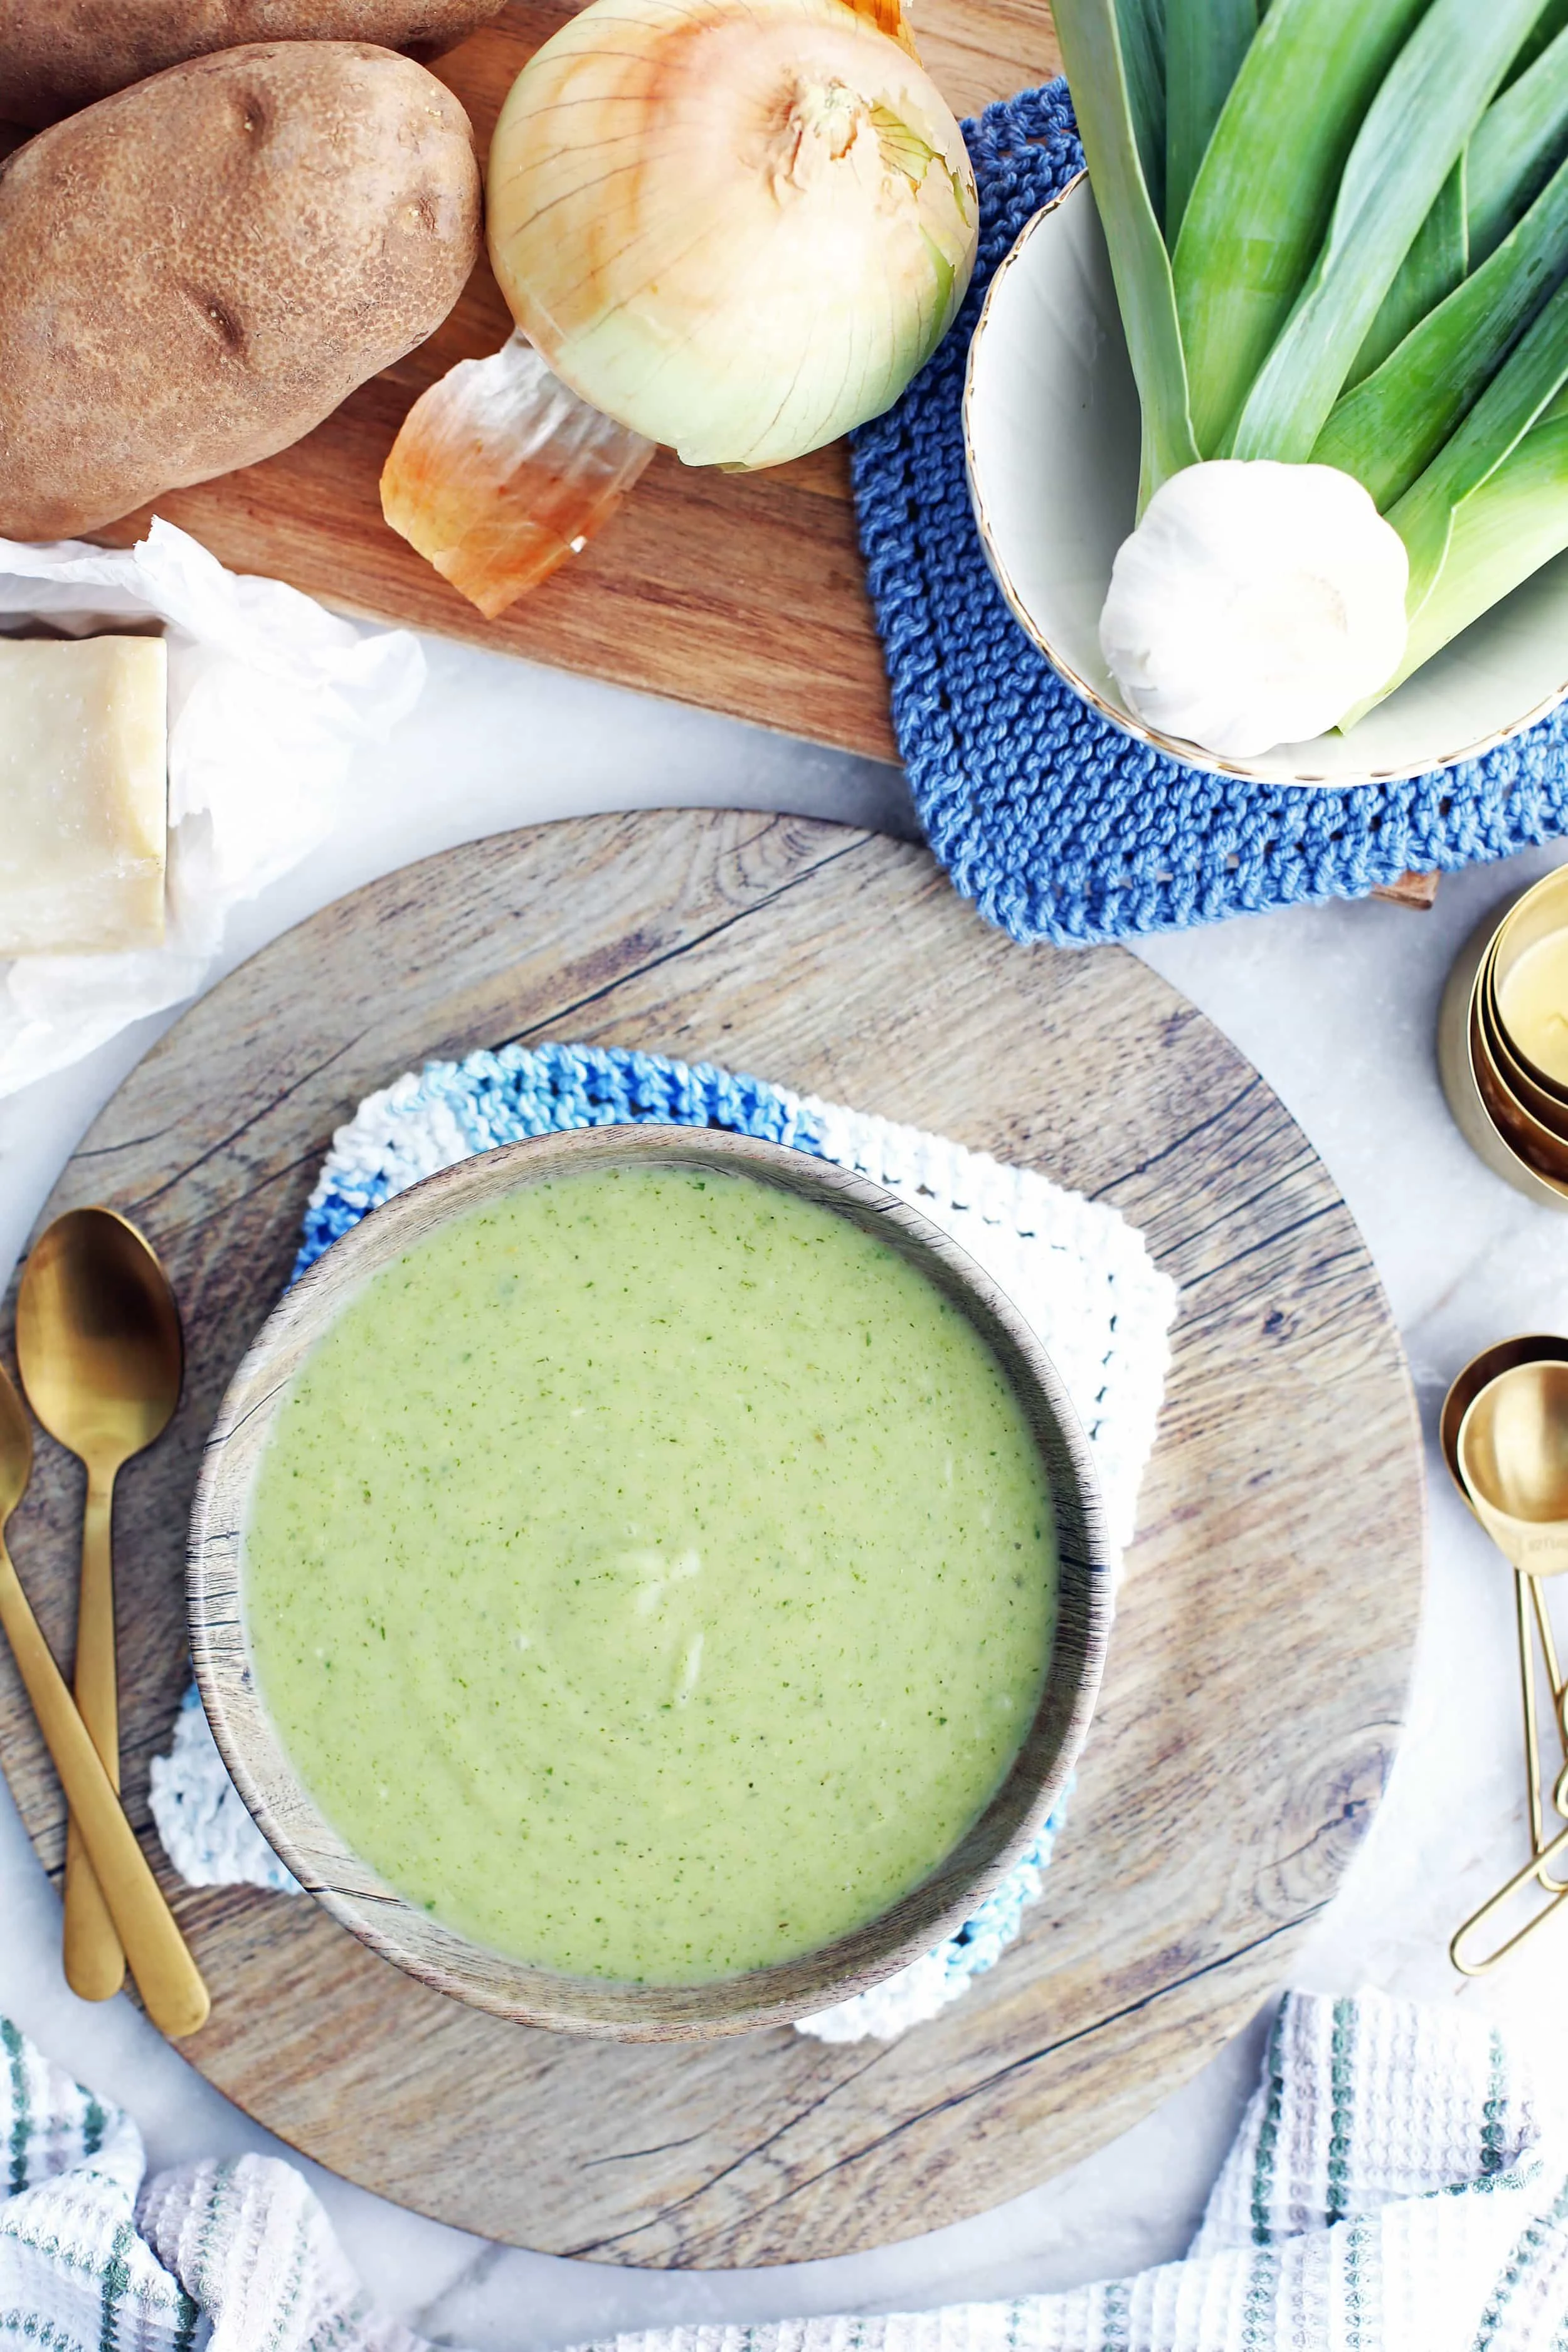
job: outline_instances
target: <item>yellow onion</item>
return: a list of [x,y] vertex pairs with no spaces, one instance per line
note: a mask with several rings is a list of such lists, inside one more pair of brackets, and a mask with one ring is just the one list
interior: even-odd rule
[[593,0],[531,58],[505,101],[489,153],[488,205],[490,259],[518,325],[559,377],[593,407],[696,466],[770,467],[818,446],[888,408],[936,347],[963,299],[976,248],[976,195],[969,160],[952,114],[909,48],[878,25],[900,26],[896,2],[861,14],[843,0]]

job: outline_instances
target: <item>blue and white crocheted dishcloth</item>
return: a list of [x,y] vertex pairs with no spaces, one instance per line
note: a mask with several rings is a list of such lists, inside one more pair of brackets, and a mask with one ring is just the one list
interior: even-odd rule
[[1059,81],[992,107],[964,126],[980,193],[980,259],[955,328],[895,409],[854,436],[853,476],[868,577],[888,668],[897,740],[926,837],[959,891],[1015,938],[1079,946],[1302,902],[1357,897],[1408,870],[1451,868],[1507,855],[1568,831],[1568,708],[1487,756],[1410,782],[1338,792],[1277,788],[1203,773],[1135,743],[1105,722],[1058,678],[1014,619],[985,566],[965,481],[960,410],[969,341],[990,278],[1027,221],[1082,165],[1067,87]]
[[[520,1138],[574,1128],[646,1121],[741,1131],[814,1153],[910,1198],[989,1271],[1035,1329],[1062,1378],[1088,1435],[1118,1557],[1133,1534],[1138,1486],[1153,1443],[1176,1302],[1175,1285],[1153,1266],[1141,1235],[1114,1211],[950,1141],[744,1076],[633,1052],[551,1045],[475,1054],[460,1064],[433,1063],[368,1098],[335,1137],[307,1209],[296,1277],[372,1208],[443,1167]],[[228,1779],[193,1687],[176,1720],[172,1755],[152,1765],[152,1808],[173,1865],[193,1885],[247,1884],[297,1893],[295,1883],[264,1842]],[[801,2028],[828,2042],[891,2037],[945,2007],[1017,1937],[1024,1909],[1037,1898],[1062,1815],[1058,1811],[1036,1847],[954,1937],[881,1986],[805,2021]]]

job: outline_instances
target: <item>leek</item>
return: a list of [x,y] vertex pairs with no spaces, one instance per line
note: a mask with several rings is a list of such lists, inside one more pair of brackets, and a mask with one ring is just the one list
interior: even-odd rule
[[1447,562],[1438,583],[1426,600],[1413,625],[1397,683],[1548,562],[1568,548],[1568,397],[1561,393],[1496,472],[1456,510]]
[[1172,267],[1142,169],[1114,0],[1056,0],[1055,22],[1074,100],[1076,116],[1104,231],[1141,403],[1142,422],[1140,511],[1164,479],[1198,458],[1189,416],[1186,372],[1176,311]]
[[1450,297],[1415,327],[1387,362],[1338,402],[1312,451],[1313,461],[1339,467],[1361,480],[1384,510],[1409,488],[1493,377],[1548,295],[1568,276],[1568,163],[1563,164],[1516,228]]
[[1258,27],[1258,0],[1167,0],[1166,45],[1166,149],[1164,209],[1166,243],[1173,248],[1190,193],[1223,107]]
[[1426,0],[1273,0],[1227,98],[1185,208],[1173,256],[1177,310],[1187,359],[1193,427],[1202,454],[1215,456],[1307,278],[1331,216],[1340,176],[1362,119]]
[[1346,383],[1352,386],[1366,377],[1465,279],[1470,265],[1468,236],[1466,159],[1463,154],[1443,186],[1397,273],[1356,356]]
[[1542,566],[1568,550],[1568,394],[1561,393],[1491,476],[1454,510],[1447,559],[1437,580],[1413,619],[1400,666],[1379,693],[1347,714],[1340,725],[1345,730],[1384,699],[1434,655]]
[[1568,286],[1566,282],[1552,295],[1507,362],[1431,464],[1387,516],[1405,544],[1411,561],[1406,610],[1414,622],[1447,563],[1456,510],[1488,481],[1542,415],[1568,378]]
[[1503,86],[1505,89],[1532,67],[1537,59],[1568,24],[1568,0],[1546,0],[1531,31],[1516,58]]
[[1115,0],[1115,13],[1139,156],[1151,205],[1158,219],[1163,211],[1166,138],[1165,0]]
[[1467,175],[1468,226],[1471,268],[1486,257],[1521,216],[1545,180],[1568,152],[1568,30],[1562,32],[1522,78],[1512,83],[1489,108],[1470,142]]
[[1140,525],[1118,553],[1101,620],[1101,647],[1132,709],[1163,730],[1239,759],[1371,694],[1338,723],[1347,725],[1568,542],[1568,0],[1058,0],[1060,33],[1144,412]]
[[1237,457],[1306,461],[1342,388],[1347,373],[1416,234],[1541,9],[1542,0],[1489,0],[1479,14],[1474,0],[1433,0],[1365,113],[1347,162],[1325,243],[1302,294],[1247,395],[1230,446]]

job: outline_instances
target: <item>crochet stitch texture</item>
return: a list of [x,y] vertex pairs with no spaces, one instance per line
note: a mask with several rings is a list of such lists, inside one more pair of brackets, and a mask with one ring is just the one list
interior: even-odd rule
[[1027,220],[1083,166],[1067,85],[1060,80],[991,107],[963,126],[980,188],[980,246],[974,278],[955,327],[897,407],[854,436],[853,476],[869,588],[885,651],[898,742],[927,839],[959,891],[1014,938],[1079,946],[1299,903],[1358,897],[1409,870],[1449,869],[1505,856],[1568,832],[1568,709],[1482,758],[1409,782],[1337,792],[1260,786],[1190,769],[1121,735],[1058,679],[1014,620],[987,568],[971,510],[964,472],[961,410],[968,344],[991,277]]

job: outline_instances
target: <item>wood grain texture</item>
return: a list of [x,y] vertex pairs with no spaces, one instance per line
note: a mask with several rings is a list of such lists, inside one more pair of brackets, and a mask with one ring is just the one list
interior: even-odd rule
[[[187,2047],[195,2064],[249,2111],[339,2172],[448,2221],[554,2252],[652,2266],[751,2263],[819,2257],[931,2229],[1021,2191],[1122,2129],[1209,2056],[1287,1971],[1292,1949],[1338,1884],[1384,1783],[1404,1707],[1421,1580],[1425,1483],[1407,1373],[1374,1270],[1323,1166],[1267,1086],[1197,1011],[1124,952],[1022,950],[980,922],[921,850],[834,826],[726,813],[574,820],[464,847],[378,881],[275,942],[189,1012],[142,1064],[89,1131],[44,1213],[101,1199],[132,1214],[167,1258],[192,1335],[188,1392],[169,1438],[125,1473],[119,1526],[127,1791],[145,1836],[147,1759],[165,1744],[184,1677],[182,1538],[201,1444],[229,1375],[288,1276],[302,1206],[331,1134],[363,1095],[423,1058],[514,1038],[623,1044],[730,1064],[990,1150],[1122,1209],[1182,1290],[1169,1393],[1069,1825],[1023,1939],[960,2003],[898,2044],[826,2048],[781,2030],[690,2046],[587,2044],[501,2022],[437,1996],[365,1950],[314,1905],[242,1891],[170,1890],[216,1999],[212,2024]],[[52,1640],[69,1654],[79,1490],[73,1463],[46,1440],[12,1546]],[[64,1811],[6,1662],[0,1671],[0,1749],[39,1855],[58,1871]]]
[[1371,894],[1374,898],[1399,904],[1418,911],[1428,911],[1435,905],[1441,876],[1437,871],[1407,871],[1392,883],[1374,887]]
[[[169,494],[97,536],[121,546],[142,536],[154,510],[188,530],[234,570],[272,574],[345,608],[457,636],[884,759],[896,757],[881,656],[863,582],[844,445],[751,478],[687,468],[662,452],[605,534],[539,592],[489,624],[383,521],[377,488],[383,462],[415,397],[458,360],[495,352],[512,326],[487,263],[481,261],[461,301],[437,336],[356,392],[322,426],[278,457],[215,481]],[[921,0],[918,31],[924,62],[959,115],[1048,78],[1060,68],[1047,8],[1033,0]],[[512,0],[511,6],[434,68],[468,108],[482,154],[510,82],[542,40],[575,12],[545,0]]]

